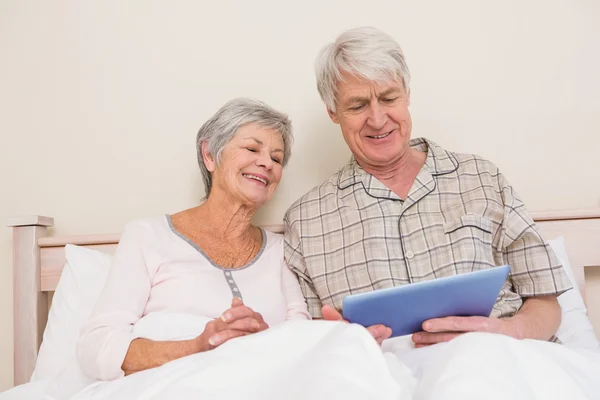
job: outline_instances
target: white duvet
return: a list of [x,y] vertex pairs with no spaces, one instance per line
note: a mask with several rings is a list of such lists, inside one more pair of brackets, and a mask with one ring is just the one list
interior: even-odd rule
[[[44,390],[44,395],[30,393],[22,386],[0,396],[0,400],[29,399],[60,400],[67,398],[75,400],[125,399],[138,400],[179,399],[221,399],[225,400],[306,399],[322,400],[341,399],[437,399],[517,399],[600,399],[600,352],[574,349],[551,343],[527,340],[519,341],[498,335],[484,334],[466,334],[448,343],[421,349],[411,349],[402,338],[387,343],[382,350],[363,327],[341,323],[320,321],[291,321],[260,333],[233,340],[212,351],[191,356],[111,382],[89,382],[73,367],[59,374]],[[190,337],[207,321],[186,319],[170,315],[153,315],[137,326],[137,330],[147,330],[146,337],[157,339]]]

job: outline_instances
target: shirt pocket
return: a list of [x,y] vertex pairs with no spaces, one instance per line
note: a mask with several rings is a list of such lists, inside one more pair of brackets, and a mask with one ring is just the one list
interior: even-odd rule
[[473,214],[465,214],[454,220],[448,222],[444,224],[443,228],[448,246],[451,250],[452,261],[459,272],[469,272],[475,270],[484,269],[495,265],[493,256],[492,239],[493,241],[492,228],[492,223],[489,219]]

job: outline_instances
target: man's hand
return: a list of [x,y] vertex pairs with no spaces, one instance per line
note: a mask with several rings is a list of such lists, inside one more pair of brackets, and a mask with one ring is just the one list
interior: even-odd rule
[[412,339],[416,347],[421,347],[437,343],[450,341],[457,336],[469,332],[485,332],[502,334],[519,339],[549,340],[556,332],[561,322],[561,309],[555,294],[546,296],[532,297],[526,298],[517,314],[511,317],[502,319],[482,317],[448,317],[428,320],[423,323],[423,331],[413,334]]
[[424,322],[422,327],[423,331],[412,334],[412,339],[416,347],[423,347],[443,342],[447,342],[462,334],[469,332],[480,332],[497,333],[516,337],[517,335],[513,331],[509,321],[496,318],[480,317],[450,317],[431,319]]
[[[377,342],[380,346],[383,341],[391,336],[392,332],[390,328],[383,325],[376,325],[366,328],[369,332]],[[338,321],[349,322],[344,320],[341,314],[333,307],[329,305],[322,306],[322,314],[324,320],[333,321]]]

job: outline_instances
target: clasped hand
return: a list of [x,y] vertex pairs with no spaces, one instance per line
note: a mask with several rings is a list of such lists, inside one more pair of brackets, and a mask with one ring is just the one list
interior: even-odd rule
[[205,351],[213,349],[217,347],[231,339],[266,330],[269,326],[264,320],[261,314],[254,311],[249,307],[244,305],[241,299],[235,297],[232,301],[231,308],[227,310],[218,318],[208,323],[205,328],[202,334],[196,338],[198,345],[198,351]]

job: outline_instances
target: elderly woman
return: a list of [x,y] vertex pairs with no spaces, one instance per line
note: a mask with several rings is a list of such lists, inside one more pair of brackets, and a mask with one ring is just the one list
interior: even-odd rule
[[[136,372],[159,366],[172,360],[196,353],[210,350],[234,338],[262,331],[285,320],[310,318],[296,278],[283,262],[283,236],[252,226],[252,219],[258,209],[271,199],[282,177],[282,170],[291,156],[292,128],[288,117],[259,102],[246,99],[236,99],[226,104],[200,128],[196,141],[198,160],[206,190],[206,199],[201,205],[175,214],[140,220],[128,224],[124,230],[108,280],[94,312],[82,332],[77,348],[79,364],[86,374],[95,379],[112,380]],[[155,312],[187,313],[210,318],[201,335],[189,340],[169,341],[155,341],[134,336],[134,326],[142,317]]]

